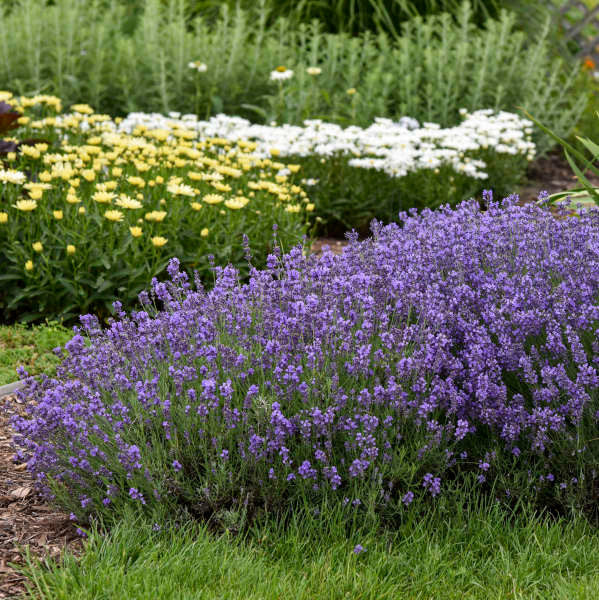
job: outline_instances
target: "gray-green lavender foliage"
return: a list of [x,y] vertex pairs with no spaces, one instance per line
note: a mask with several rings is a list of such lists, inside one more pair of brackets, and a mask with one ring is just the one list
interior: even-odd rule
[[[515,111],[519,105],[533,114],[542,115],[545,123],[560,135],[567,136],[589,100],[577,68],[573,70],[551,52],[554,33],[548,21],[533,40],[518,30],[514,13],[502,12],[498,20],[488,19],[483,30],[474,25],[472,5],[465,2],[454,16],[447,14],[414,19],[402,24],[400,38],[367,32],[357,38],[344,34],[325,34],[318,22],[293,27],[284,17],[269,26],[266,0],[261,0],[253,10],[228,10],[225,4],[218,20],[187,19],[184,0],[147,0],[132,32],[124,31],[128,12],[120,1],[57,0],[53,7],[33,0],[24,0],[0,20],[0,88],[19,93],[54,93],[66,103],[90,102],[96,109],[117,115],[132,111],[165,111],[197,112],[202,116],[222,112],[249,117],[256,121],[300,122],[307,118],[321,118],[343,124],[368,124],[376,117],[408,116],[445,125],[457,124],[459,107],[473,110],[485,107]],[[278,102],[279,88],[268,76],[278,64],[294,70],[295,76],[284,84],[284,103]],[[207,64],[207,72],[199,73],[187,66],[195,59]],[[306,67],[317,66],[323,70],[319,76],[307,76]],[[541,152],[548,147],[550,139],[539,134]],[[358,91],[352,98],[345,92],[352,87]]]

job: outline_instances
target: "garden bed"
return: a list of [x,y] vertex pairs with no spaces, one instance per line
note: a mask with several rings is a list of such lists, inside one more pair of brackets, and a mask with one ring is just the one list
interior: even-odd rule
[[[116,1],[101,15],[97,3],[16,1],[18,8],[0,12],[0,80],[10,92],[0,91],[0,308],[2,323],[78,323],[78,327],[0,325],[0,596],[54,599],[221,597],[246,600],[421,597],[599,597],[599,471],[599,210],[536,206],[537,200],[580,186],[561,149],[544,154],[559,136],[597,151],[586,115],[596,112],[592,61],[554,53],[561,36],[548,20],[544,28],[525,23],[517,12],[482,18],[468,0],[444,14],[425,14],[390,31],[327,34],[322,24],[268,18],[269,1],[191,21],[182,0]],[[20,96],[25,90],[45,90],[45,95]],[[599,192],[599,173],[587,179]]]
[[[3,481],[4,489],[2,494],[6,507],[2,507],[4,511],[2,515],[3,519],[6,524],[6,528],[8,532],[2,541],[4,547],[0,547],[2,551],[6,556],[3,563],[23,557],[16,548],[17,543],[29,543],[33,545],[32,552],[41,554],[54,553],[55,555],[60,552],[60,548],[66,544],[71,540],[75,539],[73,535],[73,527],[69,523],[69,519],[66,513],[51,513],[51,517],[47,517],[46,510],[50,511],[53,510],[44,504],[36,501],[31,489],[31,479],[26,475],[21,472],[22,465],[15,465],[12,461],[12,452],[9,450],[3,455],[4,463]],[[552,220],[546,215],[542,215],[536,211],[530,210],[526,208],[519,208],[505,209],[511,211],[512,215],[507,217],[503,212],[497,212],[497,206],[489,211],[494,214],[496,218],[504,222],[504,225],[513,228],[515,235],[514,239],[518,241],[518,247],[522,253],[527,254],[530,247],[530,252],[534,255],[536,251],[539,251],[545,246],[537,244],[537,239],[533,234],[534,232],[528,231],[523,224],[528,218],[532,219],[531,223],[539,218],[538,231],[535,230],[537,235],[542,236],[548,236],[552,235],[550,232],[553,228]],[[556,481],[567,481],[572,472],[567,469],[561,475],[557,475],[557,471],[553,470],[556,466],[559,470],[559,465],[545,465],[540,463],[535,465],[533,464],[539,457],[533,447],[529,450],[532,461],[526,463],[531,467],[535,469],[537,477],[540,472],[543,477],[547,476],[547,483],[550,475],[552,483],[554,479],[553,473],[556,473]],[[500,464],[494,464],[495,449],[493,452],[480,459],[479,464],[479,470],[482,470],[479,476],[479,480],[481,484],[485,481],[483,473],[488,473],[489,469],[502,468]],[[493,257],[498,258],[495,254],[496,250],[502,244],[506,245],[503,237],[496,232],[499,237],[493,241],[489,241],[489,249],[494,249],[486,251],[482,248],[480,252],[480,257],[484,257],[483,260],[494,261]],[[439,494],[439,489],[441,485],[441,480],[433,479],[431,474],[427,473],[424,478],[422,485],[430,496],[434,497]],[[557,226],[555,230],[571,229],[573,234],[577,231],[587,231],[591,236],[588,242],[592,242],[595,238],[591,231],[585,228],[584,224],[580,225],[581,229],[578,228],[579,221],[575,219],[569,219]],[[470,225],[464,213],[466,207],[461,207],[454,213],[457,215],[462,215],[462,219],[453,228],[454,234],[459,236],[463,226],[466,230]],[[23,415],[27,413],[23,405],[13,399],[7,405],[14,415]],[[355,257],[356,260],[366,259],[370,248],[370,241],[364,247],[365,254],[359,259],[360,252],[356,246],[349,249],[347,254]],[[11,572],[9,575],[9,581],[13,588],[17,590],[16,586],[22,585],[23,580]],[[404,234],[407,239],[412,235],[416,226],[416,220],[406,224],[406,230]],[[535,275],[533,272],[533,276],[538,276],[538,285],[542,286],[549,283],[543,280],[545,271],[542,269]],[[487,226],[496,227],[492,222],[493,214],[483,215],[479,218],[483,219]],[[560,295],[553,290],[547,297],[553,297],[552,302],[556,303],[556,306],[561,304]],[[502,308],[508,310],[511,305],[510,301],[507,297],[503,298],[499,293]],[[580,219],[590,225],[596,222],[595,215],[588,215]],[[359,276],[365,278],[369,276],[370,269],[368,268],[368,264],[363,264],[363,273]],[[326,265],[329,264],[329,269],[333,266],[330,258],[324,258],[321,265],[324,270]],[[540,393],[546,393],[545,396],[553,392],[548,388],[541,390],[536,390],[536,384],[531,384],[534,389]],[[407,493],[403,497],[402,503],[409,504],[414,496],[413,493],[409,499],[406,498],[411,494]],[[406,242],[402,240],[403,236],[398,236],[394,243],[398,245]],[[512,493],[516,492],[516,488],[512,488],[511,483],[517,484],[514,480],[513,482],[507,480],[503,483],[510,483],[510,487],[508,491],[512,489]],[[111,329],[113,335],[117,335],[118,331],[120,331],[119,327],[113,326]],[[177,472],[180,466],[176,459],[173,463],[173,469]],[[135,494],[138,499],[141,495],[137,493],[137,488],[131,488],[129,495],[135,500],[131,494],[131,490],[135,491]],[[463,439],[468,433],[464,429],[461,433],[458,441]],[[585,279],[591,286],[595,278],[589,276]],[[525,288],[528,289],[525,281],[523,285],[517,288],[524,293]],[[554,241],[563,240],[557,230]],[[546,493],[550,493],[550,483],[544,484]],[[557,269],[561,268],[558,263],[553,263],[549,266]],[[49,396],[44,396],[44,403],[49,402],[52,398]],[[539,430],[539,440],[543,441],[542,432],[542,426]],[[423,245],[420,249],[424,252],[423,257],[423,261],[426,257],[426,250]],[[500,445],[496,445],[495,448],[499,454],[502,450]],[[445,219],[453,219],[447,210]],[[435,213],[429,213],[428,220],[433,219]],[[76,345],[71,345],[71,349],[76,352],[81,350],[77,350]],[[557,492],[555,500],[561,503],[562,499],[557,498],[560,492]],[[573,289],[569,293],[572,297],[577,296]],[[509,479],[511,478],[511,472],[506,472],[505,476]],[[410,260],[411,253],[405,253],[406,259]],[[558,255],[561,256],[565,254],[557,252],[554,257],[555,261]],[[418,480],[415,480],[416,487],[413,488],[417,494]],[[263,490],[267,484],[261,481],[260,484]],[[222,282],[220,288],[218,281],[215,289],[222,289]],[[479,379],[472,377],[468,381],[479,381]],[[353,477],[351,470],[345,478]],[[505,249],[508,254],[510,253],[510,248],[508,245]],[[5,431],[9,432],[6,422],[4,422]],[[301,262],[299,256],[295,257],[299,265]],[[101,339],[98,337],[95,343],[101,344]],[[39,407],[31,407],[33,412],[37,411]],[[87,502],[82,501],[81,505],[84,509]],[[23,420],[19,427],[23,433]],[[584,320],[587,316],[580,314],[581,319]],[[72,508],[74,512],[78,511],[77,507],[73,506]],[[468,231],[466,231],[465,239],[468,239]],[[516,269],[514,275],[518,274],[520,270]],[[475,414],[472,418],[476,422],[477,418]],[[473,217],[475,212],[467,213]],[[303,473],[299,471],[300,475],[305,475],[305,468]],[[595,478],[595,474],[589,474],[593,479]],[[150,500],[149,493],[144,496]],[[489,348],[494,348],[493,344],[489,344]],[[497,360],[503,360],[498,354]],[[65,404],[64,409],[71,410]],[[593,495],[592,491],[589,487],[589,494]],[[2,434],[8,439],[9,434]],[[524,347],[524,358],[526,358],[526,352]],[[324,280],[329,280],[331,277],[325,277]],[[464,463],[466,471],[469,467]],[[355,492],[357,496],[361,496],[359,492]],[[456,379],[456,385],[461,385]],[[380,468],[386,468],[382,463]],[[458,425],[462,426],[463,422],[459,422]],[[520,492],[525,493],[524,487]],[[563,483],[564,487],[570,484]],[[544,222],[548,227],[542,226]],[[443,303],[443,298],[441,298],[441,306]],[[573,343],[577,341],[572,337]],[[222,458],[224,453],[218,455]],[[140,484],[136,482],[131,482],[137,485]],[[227,453],[227,459],[229,459],[229,453]],[[170,468],[167,464],[164,468]],[[517,251],[515,256],[520,255]],[[178,342],[184,343],[183,339]],[[449,477],[450,484],[451,486],[451,477]],[[438,221],[440,225],[443,220]],[[298,450],[295,446],[294,452]],[[347,260],[347,257],[340,260]],[[414,305],[423,306],[417,303]],[[434,424],[437,421],[430,421]],[[485,424],[478,424],[482,427]],[[128,499],[123,502],[130,502]],[[503,231],[500,226],[499,231]],[[378,248],[383,248],[384,244]],[[381,261],[376,261],[377,265]],[[583,260],[581,264],[586,264]],[[409,294],[405,296],[409,299]],[[425,310],[424,305],[421,310]],[[527,377],[531,377],[529,372]],[[475,450],[474,445],[471,450]],[[232,455],[235,450],[231,450]],[[524,239],[521,237],[524,233]],[[443,253],[438,256],[444,256]],[[509,264],[508,260],[505,264]],[[257,406],[257,410],[261,407]],[[284,421],[289,423],[292,421]],[[400,495],[404,493],[402,490]],[[399,504],[397,508],[401,508]],[[474,212],[474,207],[471,208]],[[574,302],[577,299],[573,298]],[[125,323],[125,328],[128,326]],[[293,442],[290,437],[290,442]],[[391,446],[388,447],[391,451]],[[518,454],[521,452],[518,449]],[[425,484],[429,485],[426,488]],[[84,519],[79,522],[84,522]],[[38,392],[37,396],[40,397]],[[457,216],[454,218],[460,218]],[[474,255],[477,253],[471,253]],[[290,407],[286,407],[285,410]],[[289,417],[292,419],[295,417]],[[544,479],[540,479],[542,482]],[[336,489],[333,487],[333,491]],[[563,466],[566,467],[565,463]]]
[[25,577],[8,563],[23,565],[25,561],[24,547],[28,547],[30,555],[41,558],[45,557],[58,558],[67,546],[72,551],[78,551],[82,546],[82,541],[68,515],[45,502],[33,491],[34,485],[32,476],[26,469],[24,463],[14,463],[14,450],[11,443],[13,433],[8,421],[12,416],[24,414],[22,402],[14,395],[0,398],[0,598],[14,598],[25,591]]
[[[33,480],[22,464],[14,463],[10,441],[13,432],[9,425],[10,416],[24,415],[23,404],[14,396],[8,396],[0,399],[0,478],[0,574],[3,578],[0,587],[0,598],[9,598],[24,590],[25,578],[9,565],[9,561],[22,565],[26,557],[21,547],[28,546],[32,556],[57,558],[65,548],[78,552],[82,547],[81,538],[77,536],[75,525],[71,522],[67,513],[58,511],[38,497],[33,490]],[[538,159],[531,164],[527,173],[529,181],[520,191],[521,203],[534,202],[542,188],[551,194],[573,187],[576,181],[560,150]],[[326,238],[317,238],[312,245],[312,253],[321,254],[324,246],[329,246],[333,253],[340,254],[347,243],[346,239]],[[593,184],[599,185],[599,179],[589,178]]]

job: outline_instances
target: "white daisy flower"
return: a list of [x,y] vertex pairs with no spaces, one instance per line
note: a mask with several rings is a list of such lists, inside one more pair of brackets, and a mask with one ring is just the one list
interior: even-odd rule
[[199,72],[206,72],[207,70],[207,65],[204,63],[200,61],[193,61],[188,63],[188,67],[196,70]]
[[277,81],[287,80],[291,78],[294,74],[293,70],[288,69],[284,66],[279,66],[270,73],[270,80]]

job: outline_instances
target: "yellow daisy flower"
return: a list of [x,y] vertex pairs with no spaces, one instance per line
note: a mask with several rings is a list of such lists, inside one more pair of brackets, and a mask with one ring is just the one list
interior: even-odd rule
[[135,176],[130,176],[126,179],[131,185],[142,188],[145,187],[145,181],[143,178]]
[[212,205],[220,203],[224,201],[224,197],[222,195],[218,194],[207,194],[201,199],[206,203]]
[[167,243],[168,239],[161,236],[156,236],[151,238],[152,244],[156,247],[161,247],[165,245]]
[[117,210],[109,210],[104,213],[105,218],[111,221],[118,222],[122,221],[124,217],[124,215],[121,211]]
[[18,200],[14,206],[19,210],[25,212],[33,211],[37,208],[37,204],[36,200],[32,199],[30,200]]
[[81,170],[80,174],[86,181],[91,182],[95,179],[96,175],[95,171],[92,169],[83,169],[85,170]]
[[92,199],[99,203],[105,203],[110,204],[115,196],[114,192],[102,191],[97,191],[92,195]]
[[145,219],[149,221],[159,222],[163,221],[166,215],[167,215],[166,211],[152,211],[145,214]]
[[142,203],[139,201],[131,198],[123,194],[115,201],[116,205],[122,208],[129,209],[138,209],[142,207]]
[[93,110],[89,105],[85,104],[76,104],[70,107],[72,111],[82,114],[93,114]]
[[228,209],[236,210],[244,208],[249,202],[248,198],[242,196],[238,196],[238,197],[226,200],[224,204]]
[[174,195],[180,195],[184,196],[193,197],[196,195],[196,191],[193,187],[183,184],[170,184],[166,187],[168,192]]

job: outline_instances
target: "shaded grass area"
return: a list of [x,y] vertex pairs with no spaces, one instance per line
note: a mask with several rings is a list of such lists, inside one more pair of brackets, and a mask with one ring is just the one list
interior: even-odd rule
[[[61,567],[54,563],[28,565],[33,584],[30,597],[48,599],[196,599],[360,598],[365,599],[419,598],[533,598],[599,598],[599,564],[595,558],[599,547],[599,531],[577,516],[558,521],[523,510],[514,515],[497,504],[464,503],[453,511],[435,509],[424,516],[411,510],[402,524],[392,531],[382,529],[376,517],[357,514],[348,527],[347,509],[329,509],[317,515],[307,509],[288,514],[287,519],[276,520],[272,517],[236,536],[233,527],[215,535],[206,525],[192,524],[165,527],[156,532],[152,520],[127,516],[106,537],[92,531],[83,557],[65,556]],[[364,549],[356,553],[358,544]]]
[[52,376],[60,360],[51,352],[53,348],[64,345],[73,335],[72,331],[56,323],[47,323],[49,324],[32,327],[17,324],[8,326],[0,324],[0,385],[11,383],[19,379],[16,370],[22,364],[32,376],[43,373]]

